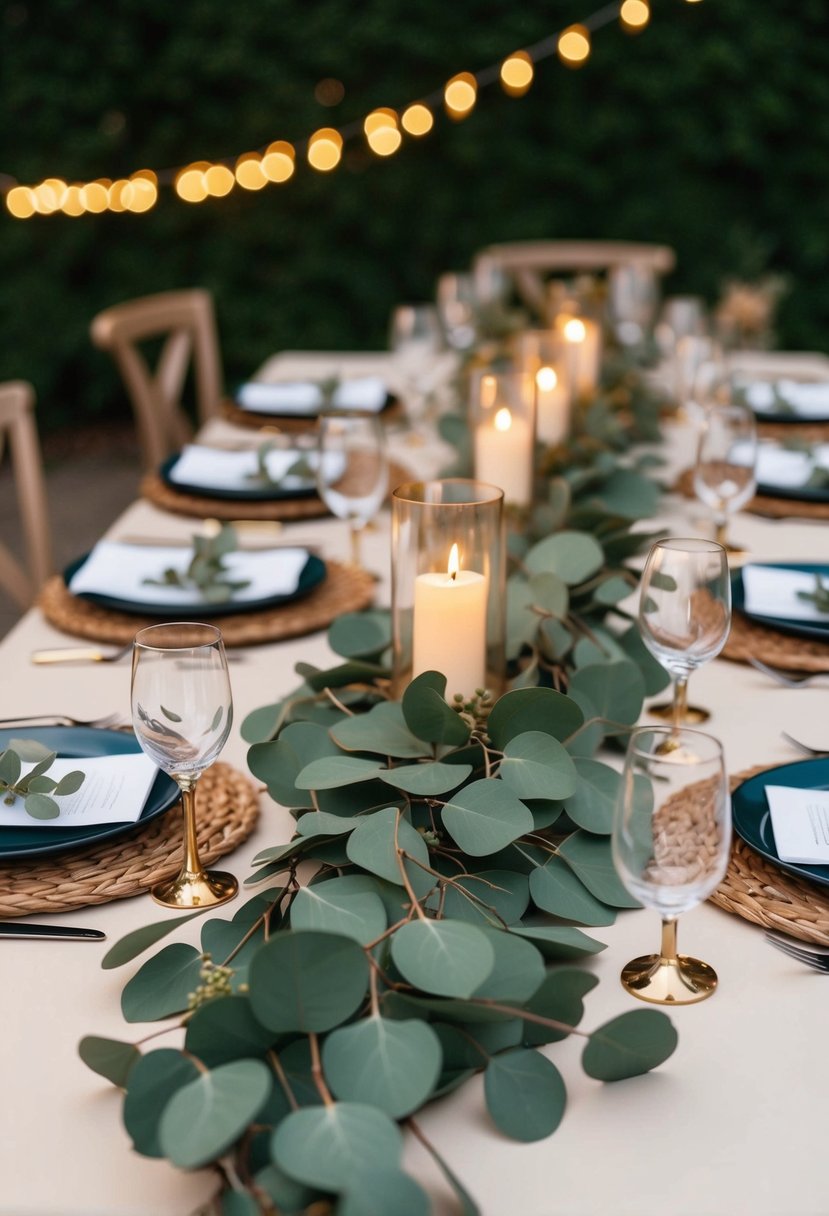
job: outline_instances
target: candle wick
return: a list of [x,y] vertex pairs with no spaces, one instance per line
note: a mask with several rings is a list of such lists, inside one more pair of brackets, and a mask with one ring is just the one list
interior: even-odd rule
[[457,576],[457,572],[458,571],[454,570],[450,572],[450,576],[453,582],[454,581],[455,581]]

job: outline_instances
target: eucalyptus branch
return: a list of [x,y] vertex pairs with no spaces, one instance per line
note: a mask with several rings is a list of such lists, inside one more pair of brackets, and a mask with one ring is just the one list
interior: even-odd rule
[[330,688],[331,687],[326,686],[323,691],[325,695],[333,704],[336,708],[349,717],[355,716],[354,712],[346,707],[336,696]]
[[567,1034],[575,1034],[587,1038],[591,1038],[589,1033],[555,1019],[548,1018],[517,1007],[510,1006],[490,999],[469,997],[469,1003],[477,1005],[540,1025],[559,1030]]
[[398,809],[395,819],[394,845],[397,861],[403,883],[413,907],[414,907],[419,918],[423,920],[427,919],[411,885],[409,877],[405,867],[405,859],[413,860],[399,847],[399,833],[400,813]]
[[268,1049],[267,1054],[267,1058],[271,1065],[274,1071],[292,1110],[299,1110],[299,1105],[291,1087],[286,1074],[277,1053],[272,1049]]
[[569,735],[563,742],[565,746],[569,745],[581,732],[591,726],[598,725],[612,728],[604,733],[608,734],[621,735],[628,734],[634,730],[635,726],[618,722],[598,716],[586,720]]
[[321,1064],[318,1036],[316,1032],[310,1031],[308,1035],[311,1057],[311,1072],[314,1083],[325,1105],[330,1106],[334,1105],[334,1100],[325,1082]]

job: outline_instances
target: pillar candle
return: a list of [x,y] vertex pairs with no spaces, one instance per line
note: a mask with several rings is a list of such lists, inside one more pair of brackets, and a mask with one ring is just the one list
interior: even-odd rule
[[413,679],[428,669],[442,672],[447,678],[446,697],[450,703],[457,692],[468,698],[486,683],[486,639],[487,579],[482,573],[459,569],[458,546],[453,544],[446,573],[434,572],[420,574],[415,578],[413,620]]
[[551,366],[541,366],[535,374],[536,398],[536,422],[538,439],[545,444],[558,444],[568,437],[570,426],[570,393],[564,377]]
[[561,329],[568,347],[571,384],[576,397],[593,394],[599,386],[601,355],[601,335],[599,325],[588,318],[575,318],[561,319]]
[[504,407],[497,410],[492,421],[481,421],[475,429],[475,475],[477,479],[499,487],[503,490],[505,502],[521,506],[529,505],[532,500],[533,476],[533,451],[534,437],[527,421]]

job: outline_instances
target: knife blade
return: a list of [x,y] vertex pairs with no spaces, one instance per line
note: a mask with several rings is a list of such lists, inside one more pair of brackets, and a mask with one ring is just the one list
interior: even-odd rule
[[38,938],[46,940],[64,940],[95,941],[104,940],[106,936],[104,932],[95,929],[39,924],[31,924],[11,921],[9,922],[0,922],[0,938]]

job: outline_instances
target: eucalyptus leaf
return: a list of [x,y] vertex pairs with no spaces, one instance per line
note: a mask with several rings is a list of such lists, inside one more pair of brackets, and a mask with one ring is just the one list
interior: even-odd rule
[[433,1029],[422,1020],[396,1021],[373,1015],[351,1025],[334,1030],[326,1037],[322,1057],[323,1069],[330,1088],[337,1098],[377,1107],[393,1118],[399,1119],[419,1108],[431,1095],[441,1069],[442,1055],[439,1041]]
[[347,873],[339,876],[326,877],[321,881],[311,880],[310,887],[323,886],[327,888],[335,900],[342,896],[367,893],[376,894],[380,899],[384,907],[388,923],[395,924],[404,918],[408,897],[405,891],[400,885],[394,884],[368,873]]
[[523,576],[513,576],[508,579],[506,587],[506,656],[508,660],[516,659],[525,645],[530,645],[536,632],[539,618],[532,609],[533,597],[528,581]]
[[627,1012],[608,1022],[592,1033],[582,1055],[582,1066],[589,1076],[605,1081],[614,1081],[643,1074],[663,1063],[674,1051],[678,1041],[677,1033],[669,1018],[661,1011],[642,1009]]
[[623,661],[591,665],[577,669],[571,676],[568,693],[582,709],[586,718],[596,717],[627,725],[635,725],[641,712],[644,698],[644,681],[640,670],[633,662]]
[[223,1192],[221,1199],[221,1209],[220,1216],[261,1216],[261,1209],[259,1203],[249,1192],[232,1190]]
[[610,833],[621,780],[620,774],[609,766],[591,758],[575,757],[574,764],[578,777],[576,789],[566,800],[567,814],[576,824],[590,832],[603,835]]
[[534,868],[529,880],[531,896],[537,907],[560,918],[589,926],[606,926],[614,923],[616,916],[614,910],[587,889],[579,877],[558,856],[551,856],[544,866]]
[[457,788],[470,776],[473,770],[471,765],[462,765],[434,762],[425,764],[400,766],[380,773],[380,779],[389,785],[418,797],[440,795]]
[[143,926],[125,935],[108,950],[101,963],[102,969],[111,969],[119,967],[132,960],[181,925],[203,914],[203,910],[199,910]]
[[559,1072],[552,1063],[536,1051],[519,1048],[491,1058],[484,1075],[484,1087],[487,1109],[499,1130],[514,1139],[525,1142],[537,1141],[551,1134],[558,1126],[563,1116],[566,1103],[566,1088]]
[[[549,971],[541,984],[524,1006],[526,1011],[576,1028],[584,1014],[583,997],[598,984],[598,977],[578,968],[559,967]],[[536,1046],[568,1038],[568,1031],[545,1026],[537,1022],[525,1020],[523,1024],[523,1038],[526,1046]]]
[[58,817],[60,813],[59,805],[48,795],[40,793],[33,793],[24,798],[24,807],[27,813],[34,818],[42,820],[50,820]]
[[587,533],[564,530],[555,533],[534,545],[526,555],[524,563],[532,575],[552,571],[569,586],[576,586],[595,574],[603,565],[604,555],[601,547],[595,539]]
[[609,840],[578,831],[567,838],[559,847],[559,856],[563,858],[584,885],[598,900],[617,908],[632,908],[642,906],[623,886],[614,867]]
[[509,742],[517,736],[528,731],[542,731],[561,741],[565,740],[584,722],[584,716],[578,705],[569,697],[552,689],[540,687],[506,692],[495,704],[488,718],[488,732],[494,747],[503,750]]
[[226,1151],[255,1118],[267,1099],[272,1083],[270,1070],[264,1063],[250,1058],[227,1063],[198,1076],[176,1092],[163,1110],[159,1126],[159,1142],[164,1153],[176,1166],[191,1169],[205,1165]]
[[272,1141],[273,1162],[290,1176],[306,1184],[328,1191],[339,1192],[360,1184],[360,1180],[375,1171],[385,1171],[399,1164],[402,1152],[402,1137],[395,1123],[377,1108],[359,1103],[339,1102],[329,1105],[296,1111],[287,1116],[275,1130]]
[[15,751],[7,748],[0,756],[0,782],[8,786],[14,786],[19,778],[22,770],[21,759],[19,754]]
[[185,1049],[210,1069],[236,1059],[261,1056],[274,1042],[274,1032],[265,1027],[254,1017],[248,997],[241,995],[231,995],[206,1001],[191,1016],[186,1026]]
[[599,942],[575,927],[563,925],[542,925],[524,922],[520,925],[510,926],[510,931],[530,940],[546,958],[563,959],[571,959],[598,953],[606,949],[605,944]]
[[331,648],[335,653],[345,658],[372,657],[378,655],[391,644],[391,617],[389,612],[370,611],[359,613],[345,613],[335,619],[328,631],[328,641]]
[[202,924],[201,935],[201,948],[204,955],[220,965],[224,965],[233,953],[232,961],[228,965],[232,967],[234,972],[233,983],[234,989],[238,989],[239,985],[246,982],[249,965],[257,949],[264,939],[264,929],[261,925],[242,946],[241,944],[250,932],[250,925],[225,920],[219,917],[211,917]]
[[521,1042],[524,1023],[520,1018],[511,1018],[505,1021],[488,1023],[472,1023],[461,1027],[448,1023],[436,1023],[431,1026],[439,1040],[444,1064],[444,1071],[462,1068],[483,1069],[490,1055],[518,1046]]
[[337,891],[334,883],[328,882],[302,888],[297,894],[291,906],[291,927],[300,930],[318,930],[326,933],[339,934],[352,938],[362,945],[366,945],[381,935],[387,927],[386,912],[379,896],[370,892],[349,894],[343,894]]
[[165,1155],[159,1136],[160,1119],[167,1104],[180,1089],[200,1076],[197,1065],[176,1049],[162,1048],[142,1056],[129,1075],[123,1109],[123,1122],[136,1151],[147,1157],[159,1158]]
[[[444,916],[449,919],[459,919],[476,924],[483,922],[495,925],[502,923],[512,924],[520,920],[529,904],[529,887],[526,875],[507,870],[484,870],[477,873],[461,874],[444,888]],[[427,907],[436,908],[439,902],[438,895],[430,897]],[[467,891],[475,900],[470,900],[460,893],[457,888]]]
[[560,742],[549,734],[534,730],[525,732],[512,738],[504,748],[504,757],[497,771],[500,777],[520,799],[565,799],[575,792],[577,787],[577,773],[572,759]]
[[[349,837],[346,848],[351,861],[369,872],[397,885],[403,885],[402,866],[418,898],[428,894],[435,882],[415,861],[425,865],[430,865],[429,850],[423,838],[400,812],[392,808],[385,808],[366,818]],[[401,860],[397,850],[401,850],[416,860]]]
[[301,769],[296,778],[297,788],[311,790],[336,788],[375,777],[383,766],[382,761],[364,759],[343,755],[325,757],[312,761]]
[[529,999],[542,983],[545,973],[545,967],[542,955],[529,941],[511,933],[496,929],[484,929],[494,951],[494,964],[489,976],[474,990],[473,998],[497,1001],[510,1004],[521,1003]]
[[382,755],[397,758],[417,758],[431,755],[431,747],[422,739],[417,737],[409,728],[404,717],[401,704],[397,702],[381,702],[366,713],[344,719],[332,729],[331,735],[338,745],[348,751],[370,751]]
[[131,1023],[158,1020],[186,1010],[189,996],[199,984],[202,961],[201,954],[193,946],[183,943],[175,943],[166,947],[144,963],[123,989],[121,997],[121,1010],[126,1021]]
[[439,672],[427,671],[420,675],[407,686],[402,697],[402,708],[407,726],[418,738],[431,743],[461,746],[468,741],[470,729],[457,712],[448,705],[445,699],[446,677]]
[[272,798],[282,805],[296,808],[313,806],[313,800],[310,793],[296,787],[296,778],[306,763],[287,739],[254,744],[248,751],[247,760],[251,773],[257,778],[265,783]]
[[400,1170],[371,1170],[354,1181],[343,1194],[337,1206],[335,1216],[388,1216],[391,1212],[396,1216],[428,1216],[432,1209],[428,1195],[412,1177]]
[[595,589],[593,593],[594,598],[600,605],[612,607],[633,593],[634,589],[629,580],[619,575],[613,575],[602,581]]
[[489,939],[481,929],[471,925],[445,920],[417,919],[402,926],[392,937],[391,951],[393,962],[407,981],[425,992],[441,996],[467,998],[480,986],[492,971],[495,963],[495,951]]
[[653,696],[664,690],[670,683],[670,674],[654,657],[647,648],[636,625],[633,625],[618,638],[619,645],[629,659],[635,663],[642,673],[646,696]]
[[254,1182],[257,1188],[262,1191],[272,1200],[281,1216],[299,1216],[312,1201],[315,1192],[288,1176],[274,1164],[267,1164],[254,1175]]
[[633,520],[646,519],[653,516],[657,510],[661,494],[661,487],[649,478],[630,469],[616,468],[593,495],[601,504],[604,509],[627,517]]
[[532,575],[529,581],[529,585],[532,595],[532,602],[544,611],[557,618],[561,619],[565,617],[569,609],[570,595],[567,583],[557,574],[549,570]]
[[361,821],[358,817],[350,816],[340,816],[325,812],[312,811],[301,816],[297,822],[297,832],[306,839],[321,836],[334,836],[345,835],[358,826]]
[[78,1052],[81,1059],[91,1070],[120,1087],[125,1087],[130,1071],[141,1057],[141,1053],[133,1044],[96,1036],[84,1036],[78,1045]]
[[318,1032],[331,1029],[351,1016],[362,1002],[368,985],[368,965],[364,952],[357,943],[345,936],[319,932],[291,930],[278,933],[258,949],[251,963],[249,980],[251,1007],[255,1017],[265,1026],[274,1031],[291,1031]]

